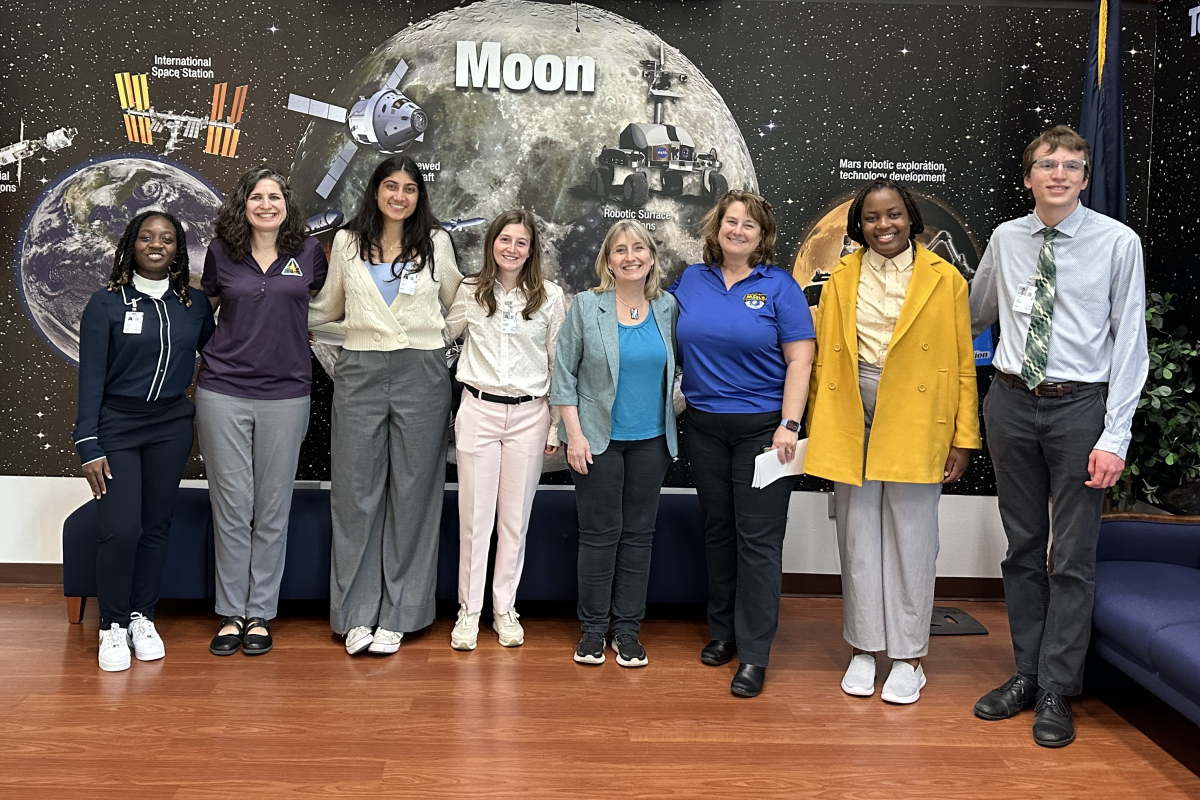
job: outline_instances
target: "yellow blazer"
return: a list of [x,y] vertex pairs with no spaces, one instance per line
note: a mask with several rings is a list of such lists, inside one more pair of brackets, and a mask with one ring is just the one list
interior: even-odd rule
[[[917,246],[909,288],[893,332],[879,386],[871,436],[866,454],[865,476],[868,480],[917,483],[941,483],[950,446],[980,448],[976,374],[968,298],[968,285],[957,269],[925,248]],[[804,472],[851,485],[861,485],[864,474],[864,417],[859,385],[856,305],[864,248],[842,258],[823,290],[816,316],[817,348],[807,407],[809,440]]]

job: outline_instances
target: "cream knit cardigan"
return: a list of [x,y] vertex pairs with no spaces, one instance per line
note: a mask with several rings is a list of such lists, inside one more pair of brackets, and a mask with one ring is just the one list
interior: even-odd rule
[[443,332],[445,325],[441,307],[450,308],[462,277],[457,267],[449,235],[440,229],[433,232],[435,282],[428,267],[418,272],[416,292],[412,295],[399,294],[389,308],[359,255],[356,235],[346,230],[339,231],[334,239],[326,282],[317,296],[310,302],[308,320],[310,330],[325,326],[345,335],[344,348],[357,351],[391,351],[408,348],[430,350],[445,347]]

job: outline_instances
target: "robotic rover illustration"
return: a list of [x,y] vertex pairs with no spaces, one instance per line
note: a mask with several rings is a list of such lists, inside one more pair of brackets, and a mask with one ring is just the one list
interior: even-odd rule
[[72,145],[73,140],[78,134],[77,129],[64,127],[52,131],[40,139],[24,139],[24,124],[22,119],[20,126],[20,131],[17,142],[0,148],[0,167],[17,163],[17,183],[21,184],[22,170],[22,161],[27,158],[42,150],[56,152]]
[[596,166],[589,179],[589,189],[600,199],[617,193],[626,206],[636,208],[645,205],[651,191],[670,196],[693,194],[717,198],[728,191],[728,180],[719,172],[722,166],[714,147],[707,153],[698,153],[692,137],[684,128],[665,123],[665,104],[667,99],[678,99],[684,96],[671,89],[673,79],[683,86],[688,76],[664,70],[665,48],[660,45],[659,59],[641,61],[642,75],[650,83],[649,95],[654,101],[653,123],[631,123],[621,132],[617,148],[605,148],[595,160]]
[[213,97],[208,118],[186,113],[164,112],[156,109],[151,105],[146,74],[125,73],[116,73],[115,78],[128,140],[149,145],[153,143],[153,134],[166,130],[169,135],[162,155],[168,155],[178,148],[180,138],[199,139],[202,131],[206,131],[206,153],[235,159],[241,133],[239,127],[244,109],[248,85],[235,86],[230,114],[226,117],[225,112],[228,83],[214,84]]

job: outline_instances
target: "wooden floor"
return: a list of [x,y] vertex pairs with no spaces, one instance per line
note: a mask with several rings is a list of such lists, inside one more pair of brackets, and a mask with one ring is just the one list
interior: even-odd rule
[[937,637],[925,662],[929,682],[919,703],[905,708],[845,695],[837,686],[849,655],[840,637],[840,600],[786,599],[765,693],[753,701],[732,697],[727,690],[734,667],[708,668],[698,662],[707,627],[694,620],[649,621],[642,630],[651,665],[641,670],[623,670],[610,658],[600,667],[577,666],[570,658],[579,630],[573,620],[525,618],[526,646],[504,650],[485,627],[477,651],[462,654],[448,648],[450,620],[441,619],[391,657],[348,657],[321,618],[282,618],[275,623],[276,649],[269,656],[216,658],[206,652],[215,617],[159,615],[168,657],[111,675],[96,668],[97,617],[93,602],[82,626],[66,624],[63,598],[51,588],[0,590],[0,798],[215,798],[350,797],[447,798],[920,798],[924,800],[1047,798],[1200,798],[1200,780],[1097,700],[1085,698],[1075,705],[1079,740],[1064,750],[1041,749],[1031,740],[1029,713],[1005,722],[982,722],[970,713],[976,697],[1008,677],[1012,661],[1002,603],[959,603],[992,631],[988,637]]

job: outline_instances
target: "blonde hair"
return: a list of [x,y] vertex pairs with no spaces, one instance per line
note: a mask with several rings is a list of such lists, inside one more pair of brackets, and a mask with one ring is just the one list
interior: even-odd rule
[[759,195],[743,191],[730,191],[721,197],[716,206],[707,213],[702,222],[702,235],[704,240],[703,255],[703,262],[710,267],[719,265],[722,260],[722,252],[719,241],[719,235],[723,219],[732,203],[739,202],[743,204],[751,218],[759,224],[761,232],[760,242],[750,257],[750,268],[760,263],[771,265],[775,263],[776,255],[775,249],[777,234],[777,227],[774,213],[769,203]]
[[661,295],[664,275],[659,262],[657,247],[653,239],[642,225],[632,220],[620,220],[610,227],[599,252],[595,264],[596,275],[601,283],[591,291],[602,293],[615,288],[615,277],[609,267],[609,259],[616,240],[622,233],[646,246],[649,251],[653,261],[645,283],[645,298],[652,301]]

